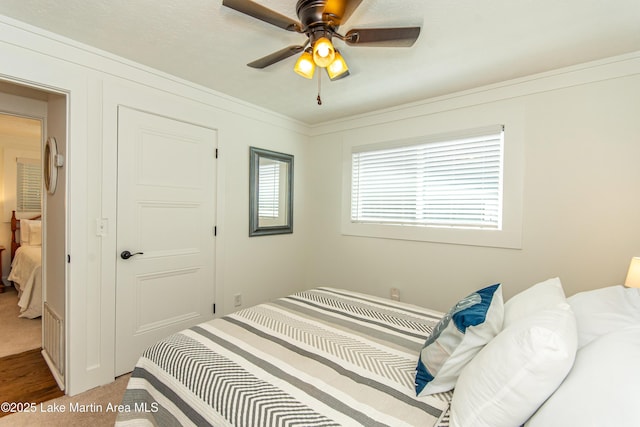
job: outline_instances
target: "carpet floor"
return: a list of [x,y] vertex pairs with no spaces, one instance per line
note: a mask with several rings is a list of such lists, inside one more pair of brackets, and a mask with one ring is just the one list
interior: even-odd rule
[[118,413],[112,409],[115,405],[120,404],[130,375],[126,374],[118,378],[113,382],[90,390],[72,397],[66,395],[46,402],[38,406],[36,412],[16,413],[0,419],[0,427],[113,427]]
[[18,298],[16,290],[12,287],[6,287],[5,292],[0,294],[0,357],[6,356],[23,352],[32,349],[40,348],[42,343],[41,330],[41,318],[33,319],[19,318]]

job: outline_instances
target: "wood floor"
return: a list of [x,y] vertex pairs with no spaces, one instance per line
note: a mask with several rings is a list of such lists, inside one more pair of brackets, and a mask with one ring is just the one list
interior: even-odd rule
[[[57,384],[41,354],[41,349],[35,349],[16,354],[0,358],[0,394],[3,402],[16,403],[20,402],[39,403],[65,395],[59,388]],[[0,418],[8,413],[0,411]]]

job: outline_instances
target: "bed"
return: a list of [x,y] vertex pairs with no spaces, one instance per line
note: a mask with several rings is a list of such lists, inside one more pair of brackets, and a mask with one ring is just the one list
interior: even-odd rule
[[243,310],[197,326],[167,338],[147,350],[136,365],[122,403],[125,409],[118,416],[118,425],[132,425],[144,419],[154,425],[238,426],[287,425],[296,420],[305,426],[326,426],[349,425],[386,426],[436,425],[442,418],[450,398],[449,393],[417,398],[413,386],[416,354],[443,313],[388,300],[330,288],[317,288]]
[[[206,322],[163,339],[145,351],[132,373],[118,413],[116,425],[211,426],[379,426],[494,427],[588,425],[638,426],[640,421],[634,400],[640,391],[636,378],[640,377],[640,291],[619,286],[566,298],[558,277],[537,284],[503,302],[501,284],[487,286],[462,298],[446,313],[345,290],[322,287],[301,292]],[[601,319],[595,328],[592,318]]]
[[11,247],[11,268],[8,279],[14,286],[18,292],[20,312],[19,317],[33,319],[42,315],[42,236],[40,215],[29,219],[16,220],[15,210],[12,214],[11,225],[12,234]]

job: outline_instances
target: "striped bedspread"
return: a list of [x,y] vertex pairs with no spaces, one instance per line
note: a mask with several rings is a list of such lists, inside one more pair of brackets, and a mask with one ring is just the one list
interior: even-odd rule
[[406,304],[338,289],[317,288],[243,310],[199,325],[166,338],[148,349],[139,360],[127,386],[116,425],[207,426],[446,426],[445,414],[451,393],[418,398],[415,394],[414,377],[419,350],[441,313]]

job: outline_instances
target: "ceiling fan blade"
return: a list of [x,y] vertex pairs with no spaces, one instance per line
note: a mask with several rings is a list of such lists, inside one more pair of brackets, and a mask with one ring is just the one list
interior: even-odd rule
[[289,46],[271,54],[256,60],[248,64],[249,67],[261,69],[276,63],[287,58],[303,51],[306,45],[300,46]]
[[261,5],[248,0],[223,0],[223,6],[225,6],[258,19],[289,31],[299,32],[301,31],[301,27],[300,23],[286,16],[280,14]]
[[412,46],[419,36],[421,27],[401,27],[399,28],[385,28],[363,29],[352,29],[345,35],[344,40],[348,45],[361,46],[384,47],[408,47]]
[[361,4],[362,0],[327,0],[324,10],[324,14],[330,16],[330,20],[337,26],[342,25],[346,22],[351,15],[358,7]]

